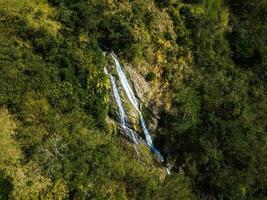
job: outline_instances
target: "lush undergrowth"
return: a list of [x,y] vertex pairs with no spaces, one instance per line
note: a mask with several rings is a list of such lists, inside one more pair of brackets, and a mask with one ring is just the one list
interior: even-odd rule
[[[171,0],[162,1],[158,0],[111,1],[99,0],[0,0],[0,190],[0,199],[153,199],[266,199],[267,177],[267,148],[266,139],[267,103],[266,84],[266,13],[267,5],[265,0],[224,1],[214,0],[177,1]],[[169,151],[175,162],[174,173],[163,181],[161,169],[138,162],[133,149],[121,142],[120,137],[106,122],[109,108],[109,82],[102,69],[107,63],[99,46],[103,44],[115,51],[126,62],[131,63],[140,71],[150,71],[150,74],[143,74],[147,81],[158,81],[165,85],[166,92],[171,98],[171,107],[162,110],[160,117],[160,125],[162,137],[167,138]],[[160,74],[155,74],[154,68],[160,69]],[[180,168],[184,175],[176,173]]]

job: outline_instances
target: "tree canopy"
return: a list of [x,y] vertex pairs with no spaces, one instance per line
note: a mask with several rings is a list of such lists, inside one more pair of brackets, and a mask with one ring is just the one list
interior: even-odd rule
[[[177,199],[181,200],[194,199],[267,199],[267,136],[266,132],[267,112],[266,32],[267,4],[265,0],[147,0],[124,0],[118,1],[100,0],[0,0],[0,178],[0,200],[11,199],[63,199]],[[142,75],[148,83],[159,82],[164,88],[169,107],[163,107],[160,111],[157,138],[163,138],[166,143],[160,142],[159,149],[174,160],[173,175],[165,177],[164,169],[155,162],[140,162],[136,157],[134,148],[121,138],[118,130],[109,114],[111,100],[109,80],[102,69],[110,62],[102,55],[101,45],[105,45],[118,54],[124,63],[131,63]]]

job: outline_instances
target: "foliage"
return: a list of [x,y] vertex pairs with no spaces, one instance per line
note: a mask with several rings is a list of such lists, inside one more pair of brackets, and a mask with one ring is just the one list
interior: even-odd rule
[[182,200],[192,200],[197,199],[196,196],[193,195],[190,190],[190,184],[188,180],[184,176],[177,174],[172,174],[172,175],[166,178],[162,185],[160,189],[159,196],[155,199],[163,199]]
[[[261,199],[265,194],[262,188],[266,187],[265,168],[262,161],[267,159],[264,150],[266,146],[266,123],[255,116],[261,116],[266,119],[266,106],[260,106],[262,110],[255,108],[266,100],[266,93],[263,89],[265,84],[262,80],[266,73],[261,70],[265,62],[263,54],[264,47],[255,45],[256,41],[264,45],[265,41],[258,37],[263,30],[262,27],[249,28],[246,24],[251,23],[252,15],[258,19],[257,24],[262,24],[261,19],[262,13],[259,8],[253,12],[244,12],[227,14],[228,10],[224,7],[221,1],[204,1],[203,10],[200,12],[195,5],[184,7],[180,12],[185,18],[186,25],[191,31],[190,35],[193,42],[192,50],[194,55],[194,71],[185,81],[185,85],[175,92],[171,111],[162,113],[162,126],[166,128],[166,133],[171,139],[170,145],[173,153],[176,157],[177,167],[183,167],[187,175],[191,177],[195,188],[201,196],[213,199]],[[234,3],[230,1],[229,6],[236,10],[238,6],[242,7],[244,3]],[[229,33],[229,25],[236,27],[233,31]],[[254,158],[260,152],[261,158]],[[226,16],[231,17],[229,24]],[[259,181],[258,172],[262,178]],[[259,4],[253,4],[258,8]],[[251,66],[250,70],[245,66]],[[257,90],[257,96],[253,91]],[[244,2],[245,6],[250,4]],[[252,58],[253,54],[258,56]],[[262,1],[261,6],[265,5]]]
[[152,81],[156,79],[156,74],[152,72],[148,72],[150,73],[147,73],[145,77],[146,81]]
[[[36,0],[0,0],[0,167],[0,199],[171,199],[196,199],[196,195],[203,199],[264,199],[266,195],[267,154],[266,121],[267,116],[266,71],[266,0],[223,1],[219,0],[149,1],[133,0],[112,1]],[[161,148],[174,162],[173,174],[162,181],[162,168],[142,163],[135,159],[135,153],[106,122],[109,108],[109,82],[102,69],[109,63],[104,57],[100,48],[101,43],[120,55],[122,62],[131,62],[139,71],[144,72],[147,81],[159,82],[171,102],[169,108],[163,106],[160,110],[159,130],[164,138]]]
[[[0,169],[1,199],[126,199],[151,199],[161,183],[159,179],[160,170],[151,170],[141,164],[136,160],[132,149],[125,152],[116,135],[108,130],[105,122],[107,110],[109,82],[103,71],[103,67],[106,63],[97,41],[102,41],[118,50],[124,48],[118,38],[125,38],[123,44],[127,45],[128,41],[132,39],[131,28],[118,14],[100,17],[104,5],[100,2],[87,2],[79,1],[74,4],[68,0],[62,4],[56,1],[50,2],[57,7],[53,7],[45,1],[13,1],[10,5],[8,1],[1,2],[0,17],[1,38],[0,57],[0,79],[2,83],[0,87],[0,106],[8,108],[11,114],[5,109],[1,108],[0,112],[1,138]],[[139,2],[135,12],[144,12],[145,5]],[[122,31],[114,32],[114,28]]]

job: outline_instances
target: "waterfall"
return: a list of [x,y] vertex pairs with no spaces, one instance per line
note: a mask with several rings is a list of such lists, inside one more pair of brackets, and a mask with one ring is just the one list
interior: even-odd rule
[[129,84],[125,74],[123,71],[118,59],[116,55],[115,55],[112,51],[111,56],[115,63],[117,74],[118,72],[119,79],[128,98],[131,103],[136,110],[139,114],[140,118],[141,127],[145,135],[146,142],[147,144],[150,148],[153,153],[157,155],[157,157],[162,161],[160,162],[164,162],[164,158],[163,157],[158,150],[154,147],[151,136],[146,126],[145,120],[144,120],[142,112],[140,111],[138,101],[134,94],[133,90],[132,89]]
[[136,98],[135,97],[134,93],[129,84],[125,74],[124,73],[116,56],[114,53],[111,53],[111,55],[113,59],[115,62],[116,69],[119,76],[120,81],[130,101],[137,111],[140,113],[140,111],[138,107],[138,102]]
[[111,83],[116,103],[119,109],[119,114],[120,124],[125,133],[129,136],[134,144],[137,144],[138,142],[138,141],[135,134],[133,130],[127,127],[127,117],[125,113],[121,99],[116,85],[115,78],[111,75],[108,72],[106,68],[104,68],[105,75],[106,73],[110,78]]

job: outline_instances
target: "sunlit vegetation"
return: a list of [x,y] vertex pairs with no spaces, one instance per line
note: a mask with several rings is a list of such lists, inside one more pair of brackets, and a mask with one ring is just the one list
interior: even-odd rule
[[[266,24],[267,4],[265,0],[164,0],[124,0],[118,1],[98,0],[0,0],[0,178],[0,199],[41,199],[45,200],[64,199],[164,199],[168,200],[207,199],[264,199],[267,195],[267,139],[266,135],[267,119]],[[100,45],[105,45],[118,54],[123,62],[131,63],[143,76],[149,84],[157,81],[164,85],[166,95],[170,96],[170,108],[161,110],[159,124],[161,137],[167,142],[160,147],[161,152],[167,146],[174,163],[172,175],[165,178],[164,169],[156,164],[138,161],[132,146],[127,144],[108,122],[110,105],[110,84],[102,69],[109,63],[102,54]],[[150,156],[149,152],[144,148],[146,156]],[[159,74],[155,73],[154,68],[158,68]]]

